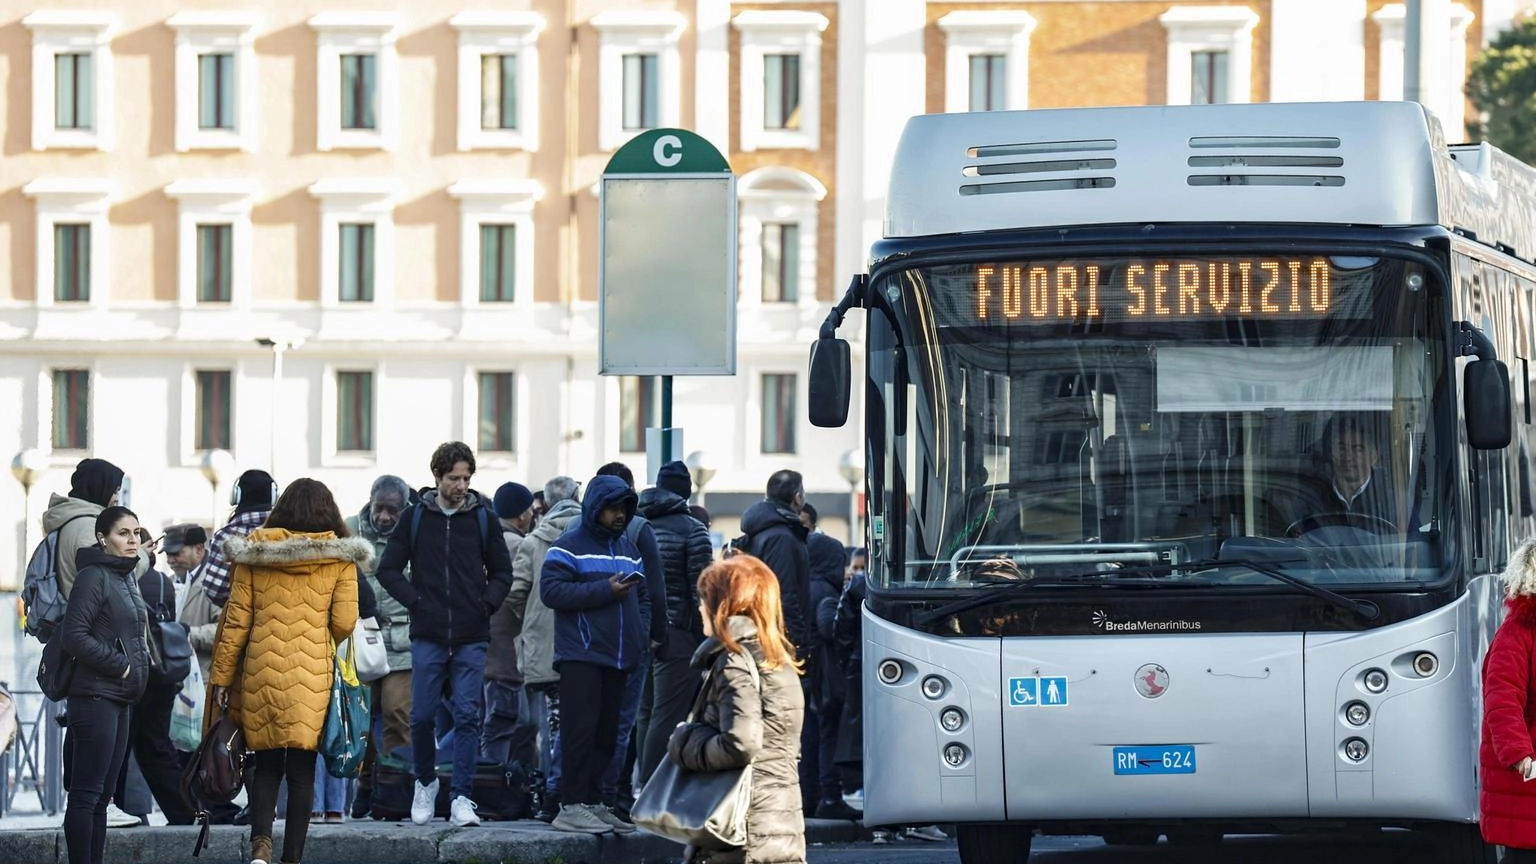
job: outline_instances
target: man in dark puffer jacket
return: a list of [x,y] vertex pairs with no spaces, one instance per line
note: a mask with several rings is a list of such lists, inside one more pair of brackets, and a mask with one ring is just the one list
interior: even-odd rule
[[690,514],[687,498],[692,494],[691,477],[685,463],[673,460],[659,469],[656,487],[645,490],[639,497],[639,511],[650,521],[658,543],[664,577],[667,626],[665,639],[655,652],[639,718],[641,783],[648,779],[667,752],[668,737],[675,726],[686,718],[701,681],[689,665],[694,651],[703,640],[702,622],[699,617],[697,583],[700,573],[713,561],[713,552],[706,527]]

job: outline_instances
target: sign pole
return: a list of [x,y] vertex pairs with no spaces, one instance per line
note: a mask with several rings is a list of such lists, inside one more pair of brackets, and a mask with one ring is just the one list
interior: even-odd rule
[[671,437],[673,421],[672,417],[673,399],[673,376],[664,374],[661,378],[661,425],[662,429],[660,462],[662,466],[673,460],[673,455],[671,451]]

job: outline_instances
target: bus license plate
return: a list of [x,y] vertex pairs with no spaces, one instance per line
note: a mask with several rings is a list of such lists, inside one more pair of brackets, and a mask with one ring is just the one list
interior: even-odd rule
[[1195,747],[1191,745],[1151,745],[1134,747],[1113,747],[1113,766],[1115,775],[1185,774],[1194,774],[1196,769]]

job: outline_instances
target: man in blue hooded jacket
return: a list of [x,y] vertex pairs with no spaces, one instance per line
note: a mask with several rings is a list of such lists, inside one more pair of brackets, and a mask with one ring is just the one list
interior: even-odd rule
[[599,475],[588,484],[583,500],[581,521],[556,539],[545,558],[539,580],[540,599],[555,613],[555,664],[561,676],[561,702],[585,708],[564,714],[561,728],[562,806],[551,826],[559,830],[583,833],[632,832],[636,829],[601,803],[601,776],[614,754],[620,713],[629,673],[639,666],[650,630],[643,559],[637,546],[624,534],[637,506],[637,494],[619,476]]

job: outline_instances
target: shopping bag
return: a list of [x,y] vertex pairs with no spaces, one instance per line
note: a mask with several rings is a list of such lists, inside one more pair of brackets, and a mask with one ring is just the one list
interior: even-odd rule
[[375,617],[358,617],[352,637],[338,647],[338,653],[345,653],[349,648],[355,650],[357,679],[366,684],[382,678],[390,672],[387,648],[385,644],[381,628]]
[[336,652],[330,702],[320,744],[320,751],[325,760],[327,772],[334,777],[342,779],[356,779],[359,775],[366,748],[366,735],[370,722],[370,690],[358,680],[356,668],[356,647],[351,640],[344,640],[343,646]]
[[170,739],[177,750],[190,753],[196,751],[201,741],[204,714],[203,703],[206,688],[199,663],[193,662],[187,676],[183,681],[173,704],[170,721]]

